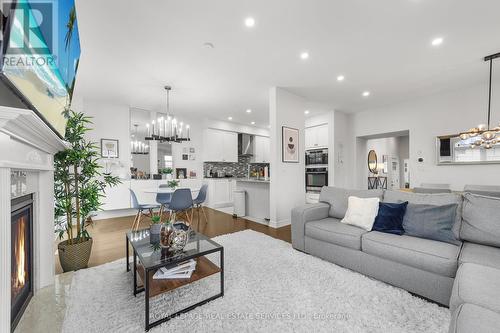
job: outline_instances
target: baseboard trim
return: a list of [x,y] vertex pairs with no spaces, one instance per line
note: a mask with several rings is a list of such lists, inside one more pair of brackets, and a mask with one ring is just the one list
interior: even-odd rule
[[282,219],[284,220],[275,221],[271,220],[268,225],[271,227],[276,229],[279,228],[289,225],[291,225],[291,219]]
[[92,217],[93,220],[98,220],[114,218],[120,217],[133,216],[137,214],[137,210],[133,209],[122,209],[118,210],[99,211],[95,217]]

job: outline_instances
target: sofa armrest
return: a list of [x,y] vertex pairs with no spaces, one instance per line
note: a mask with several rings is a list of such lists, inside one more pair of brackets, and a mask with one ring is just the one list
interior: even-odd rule
[[296,207],[292,209],[291,218],[291,230],[292,246],[296,249],[301,251],[305,251],[305,245],[304,241],[305,235],[305,224],[310,221],[318,220],[326,218],[329,216],[330,205],[326,203],[321,202],[314,204],[308,204]]

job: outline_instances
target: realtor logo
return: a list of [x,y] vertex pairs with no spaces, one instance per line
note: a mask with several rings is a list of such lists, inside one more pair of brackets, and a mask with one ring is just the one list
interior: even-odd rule
[[4,65],[9,66],[13,66],[52,65],[55,60],[55,55],[57,52],[57,33],[56,29],[57,25],[54,21],[57,17],[57,2],[49,0],[21,0],[13,2],[3,2],[2,8],[2,12],[6,20],[6,24],[1,34],[3,39],[1,47]]

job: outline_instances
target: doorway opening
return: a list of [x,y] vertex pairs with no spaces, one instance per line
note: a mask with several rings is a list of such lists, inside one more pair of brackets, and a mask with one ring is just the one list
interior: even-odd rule
[[[358,137],[356,141],[357,149],[357,181],[358,187],[372,189],[376,188],[393,190],[410,188],[411,176],[409,161],[409,153],[410,135],[408,130],[404,131]],[[368,167],[368,156],[371,151],[371,168]],[[375,164],[374,156],[376,160]]]

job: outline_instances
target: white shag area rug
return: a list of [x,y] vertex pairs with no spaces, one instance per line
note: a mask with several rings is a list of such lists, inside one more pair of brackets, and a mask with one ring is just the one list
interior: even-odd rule
[[[250,230],[217,237],[213,239],[224,246],[225,264],[225,296],[208,303],[152,329],[151,332],[347,332],[447,332],[450,320],[449,310],[411,295],[407,292],[293,249],[290,244]],[[62,332],[144,332],[144,292],[136,297],[132,295],[132,272],[126,273],[124,259],[76,272],[73,278]],[[151,305],[152,313],[151,318],[160,318],[166,311],[178,309],[194,303],[202,297],[216,294],[219,289],[219,276],[218,274],[153,299]],[[218,256],[209,258],[217,263]]]

